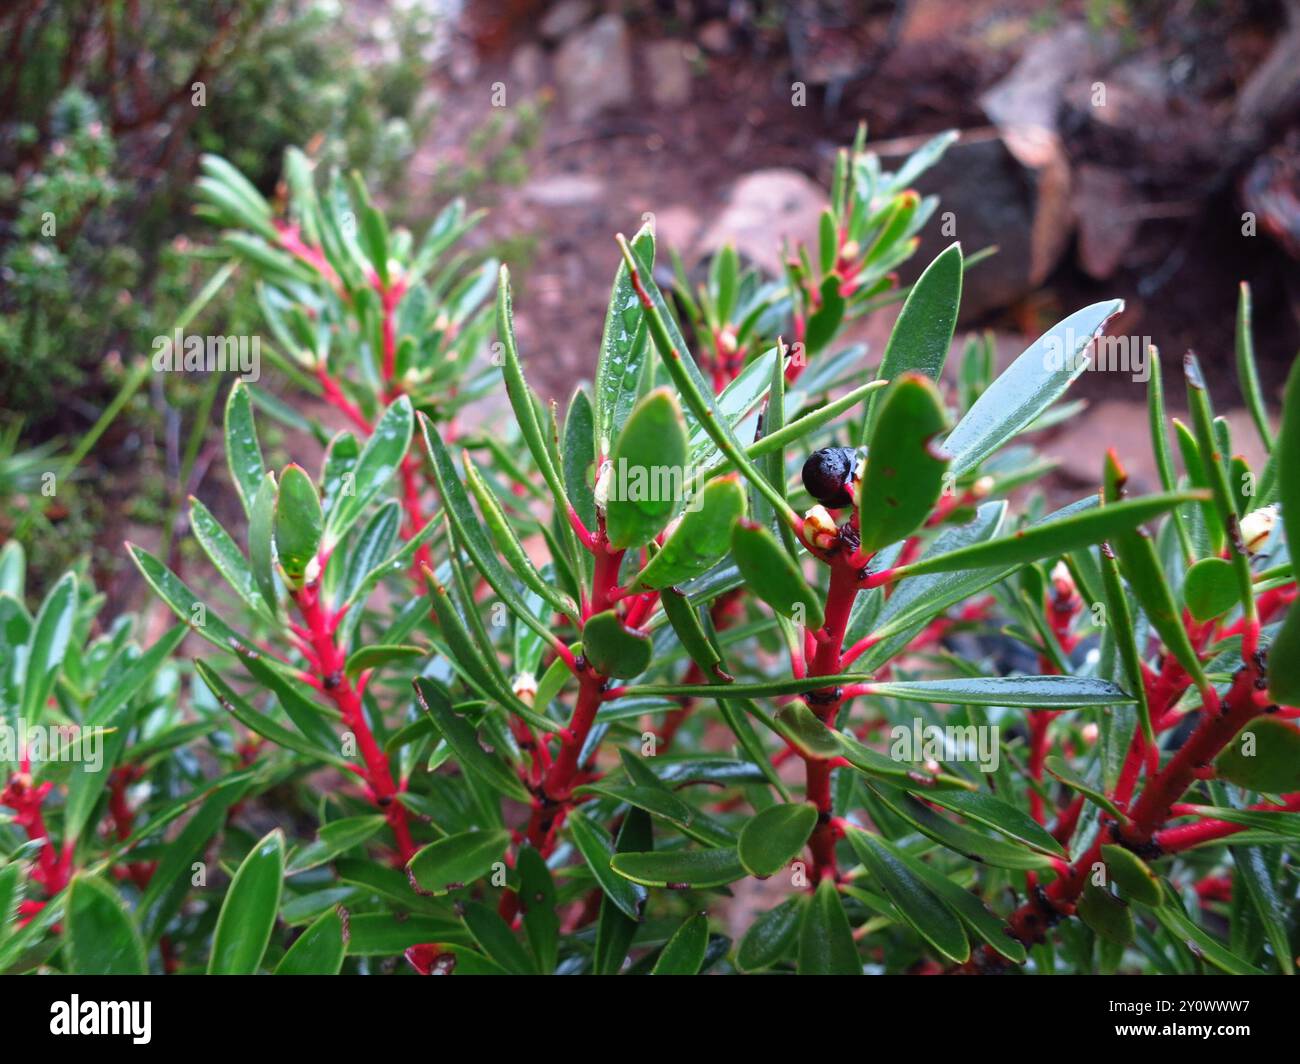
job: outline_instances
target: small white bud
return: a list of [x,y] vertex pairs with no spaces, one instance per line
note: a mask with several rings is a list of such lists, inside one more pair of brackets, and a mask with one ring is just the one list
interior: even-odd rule
[[1240,522],[1240,532],[1242,541],[1248,553],[1255,554],[1265,545],[1276,523],[1278,515],[1276,506],[1269,506],[1250,511]]

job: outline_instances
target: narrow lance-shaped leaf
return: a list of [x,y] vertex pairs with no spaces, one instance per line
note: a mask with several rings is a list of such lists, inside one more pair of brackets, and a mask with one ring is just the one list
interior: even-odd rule
[[1064,393],[1071,383],[1086,370],[1090,362],[1085,350],[1108,320],[1123,309],[1123,301],[1115,299],[1093,304],[1070,315],[1037,340],[987,388],[949,435],[943,446],[953,457],[952,471],[960,474],[976,467],[1005,442],[1026,428]]
[[218,915],[208,967],[208,974],[253,974],[257,971],[268,945],[279,907],[284,875],[284,837],[281,829],[275,829],[254,845],[237,870]]
[[[951,345],[961,298],[963,269],[960,243],[954,243],[936,257],[913,285],[890,335],[878,372],[880,378],[891,382],[906,373],[921,374],[935,382],[940,379]],[[869,444],[873,434],[878,397],[874,395],[868,404],[863,442]]]
[[40,719],[61,667],[73,633],[78,598],[76,575],[70,572],[62,576],[45,597],[32,626],[26,650],[26,673],[23,685],[19,718],[31,725]]
[[[1115,529],[1105,536],[1117,555],[1121,569],[1135,598],[1166,646],[1192,678],[1198,689],[1204,689],[1207,683],[1201,663],[1182,622],[1182,617],[1161,567],[1152,538],[1139,526],[1127,523],[1127,527]],[[1145,499],[1121,501],[1125,475],[1113,451],[1108,452],[1103,478],[1105,505],[1097,512],[1103,514]]]
[[862,965],[849,921],[838,891],[832,877],[823,877],[812,896],[805,900],[799,928],[796,972],[801,975],[862,975]]
[[[1153,344],[1147,348],[1148,380],[1148,416],[1154,456],[1162,487],[1167,493],[1176,490],[1177,486],[1167,432],[1160,353]],[[1190,561],[1194,556],[1193,545],[1182,514],[1176,507],[1172,512],[1172,519],[1185,559]]]
[[266,471],[256,431],[249,392],[241,380],[236,380],[228,395],[224,417],[225,446],[230,472],[246,514],[251,517],[253,501]]
[[463,718],[456,714],[442,692],[425,678],[416,678],[415,689],[421,705],[452,748],[463,771],[474,775],[505,796],[526,802],[530,799],[529,793],[517,776],[502,760],[486,751],[479,744],[475,728]]
[[408,451],[414,427],[411,400],[403,394],[389,406],[374,427],[356,462],[352,493],[343,493],[326,521],[321,549],[328,552],[336,545],[396,473]]
[[[1278,492],[1288,547],[1293,552],[1300,551],[1300,360],[1296,361],[1289,374],[1284,397],[1282,423],[1274,451],[1278,472]],[[1300,660],[1300,605],[1293,601],[1270,649],[1270,661],[1294,663]],[[1268,671],[1269,697],[1279,704],[1300,705],[1300,667],[1273,668]]]
[[1249,283],[1242,281],[1239,287],[1239,297],[1236,320],[1235,351],[1238,382],[1256,428],[1265,447],[1270,452],[1273,448],[1273,438],[1256,364],[1252,331],[1252,299]]
[[[631,281],[627,262],[620,261],[613,285],[602,335],[594,387],[594,444],[598,458],[607,456],[635,404],[642,363],[647,353],[646,325],[640,301]],[[648,221],[632,238],[632,245],[640,257],[653,264],[655,253],[655,236],[652,223]]]
[[1192,353],[1188,352],[1184,364],[1190,410],[1205,473],[1221,521],[1227,533],[1227,551],[1237,582],[1238,592],[1245,618],[1252,624],[1256,618],[1255,599],[1249,558],[1239,530],[1237,514],[1223,458],[1216,446],[1216,439],[1209,400],[1198,362]]
[[847,834],[855,853],[870,873],[872,881],[888,897],[904,920],[927,942],[944,957],[956,963],[963,963],[969,958],[970,948],[962,923],[947,905],[900,858],[896,851],[881,839],[852,828]]
[[773,506],[779,516],[792,528],[798,527],[799,519],[779,492],[762,475],[745,455],[729,425],[719,416],[716,404],[709,395],[699,370],[680,336],[670,332],[666,305],[650,273],[649,265],[638,260],[624,237],[620,236],[619,243],[647,317],[651,334],[659,351],[661,359],[680,395],[699,423],[730,462]]
[[1185,502],[1198,500],[1203,497],[1194,491],[1146,496],[1072,514],[1020,530],[1012,534],[925,558],[887,571],[890,579],[940,572],[953,572],[967,569],[1024,564],[1068,553],[1109,539]]

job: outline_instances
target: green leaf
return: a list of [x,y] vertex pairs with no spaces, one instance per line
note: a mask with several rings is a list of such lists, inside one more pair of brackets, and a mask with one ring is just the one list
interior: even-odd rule
[[952,456],[952,472],[959,474],[975,468],[1005,442],[1026,429],[1045,410],[1060,398],[1072,382],[1086,370],[1091,360],[1082,354],[1108,320],[1123,309],[1123,300],[1109,300],[1085,307],[1066,318],[1033,343],[980,396],[943,443],[943,449]]
[[641,885],[677,889],[717,887],[745,878],[747,874],[734,847],[703,850],[688,850],[616,854],[611,861],[611,868],[621,876]]
[[200,859],[211,837],[225,821],[228,810],[248,792],[252,780],[246,773],[215,783],[209,792],[194,796],[198,808],[176,837],[170,840],[138,905],[142,925],[150,941],[156,940],[180,906],[189,890],[193,862]]
[[625,678],[638,676],[650,665],[653,655],[653,645],[650,639],[627,628],[615,612],[611,610],[592,615],[583,626],[583,654],[602,676]]
[[[951,346],[959,309],[962,288],[963,262],[960,244],[954,243],[936,257],[913,285],[890,335],[878,373],[879,378],[892,381],[907,373],[920,374],[938,383]],[[874,409],[877,401],[874,397],[868,407],[867,433],[875,426]],[[863,442],[869,442],[872,436],[868,433]]]
[[976,936],[1014,963],[1022,963],[1028,958],[1024,946],[1014,938],[1008,925],[985,906],[976,894],[960,886],[938,870],[890,843],[881,840],[881,844],[940,900],[947,905]]
[[[538,572],[510,524],[499,501],[468,457],[468,453],[463,453],[462,459],[467,483],[477,500],[493,540],[509,570],[531,590],[554,608],[577,622],[579,615],[577,604]],[[427,437],[428,422],[421,422]],[[459,491],[453,491],[458,504],[460,495]],[[457,533],[466,538],[464,531]]]
[[736,966],[743,972],[755,972],[774,965],[786,956],[795,942],[805,907],[803,897],[795,894],[775,907],[758,915],[750,925],[742,939],[736,955]]
[[279,564],[287,586],[296,590],[318,575],[313,571],[321,541],[323,515],[319,497],[312,479],[301,467],[291,464],[281,474],[275,510],[274,540]]
[[412,662],[428,657],[430,652],[418,646],[400,645],[372,645],[362,647],[352,653],[347,659],[344,671],[350,677],[355,677],[366,671],[383,666],[394,661]]
[[1181,904],[1171,890],[1166,891],[1167,904],[1152,911],[1155,917],[1176,941],[1188,948],[1196,959],[1207,961],[1228,974],[1237,975],[1260,975],[1264,973],[1230,951],[1198,925],[1188,918],[1181,908]]
[[267,948],[279,908],[284,876],[285,839],[281,829],[275,829],[256,843],[242,862],[231,883],[217,919],[207,970],[209,974],[255,974]]
[[1271,794],[1289,792],[1300,788],[1300,731],[1294,725],[1274,717],[1261,717],[1247,723],[1224,749],[1215,762],[1216,773],[1219,777],[1253,790]]
[[379,831],[385,824],[385,817],[379,813],[341,819],[322,825],[318,832],[317,840],[296,850],[290,857],[286,869],[286,874],[291,875],[317,867],[362,844]]
[[1055,857],[1066,857],[1065,851],[1061,845],[1047,830],[1018,808],[987,793],[956,790],[933,790],[924,792],[926,800],[976,822],[981,823],[1041,853]]
[[[640,920],[639,912],[646,895],[644,888],[621,879],[608,866],[609,856],[606,852],[601,873],[620,883],[619,889],[633,891],[638,901],[635,908],[639,915],[631,918],[615,901],[603,879],[597,877],[606,895],[601,902],[597,926],[592,970],[598,975],[617,974],[621,968],[634,939]],[[615,847],[617,852],[644,852],[653,848],[653,833],[650,817],[641,810],[632,808],[624,818]],[[609,839],[603,829],[592,826],[592,830]]]
[[1271,868],[1265,858],[1263,850],[1257,847],[1231,846],[1230,850],[1237,872],[1237,882],[1245,886],[1248,899],[1258,917],[1273,951],[1275,961],[1283,974],[1295,975],[1295,966],[1287,927],[1289,900],[1280,894],[1277,883],[1279,869],[1275,866]]
[[32,626],[26,649],[26,668],[18,717],[29,725],[35,724],[41,717],[68,650],[73,632],[78,600],[76,574],[68,571],[59,579],[46,595]]
[[[573,394],[568,406],[563,429],[562,465],[564,486],[567,494],[584,526],[591,530],[597,523],[594,495],[593,473],[596,456],[594,448],[595,420],[591,401],[584,387],[579,386]],[[637,394],[634,390],[629,395],[628,411]]]
[[870,685],[870,694],[915,701],[956,705],[978,705],[1054,709],[1064,709],[1095,705],[1131,704],[1136,700],[1109,681],[1091,677],[1046,675],[1034,676],[980,677],[937,680],[874,683]]
[[556,905],[556,888],[545,860],[533,846],[524,844],[520,847],[516,861],[516,868],[520,876],[519,901],[525,935],[542,974],[551,974],[557,965],[560,925]]
[[1022,843],[1008,841],[1002,837],[988,835],[942,816],[913,794],[879,783],[872,783],[872,789],[891,810],[925,835],[962,856],[996,867],[1021,870],[1051,867],[1052,860],[1049,856],[1026,849]]
[[[1206,686],[1204,670],[1188,635],[1168,581],[1165,576],[1152,538],[1140,527],[1119,528],[1106,536],[1118,559],[1121,570],[1131,590],[1153,628],[1157,631],[1165,645],[1191,677],[1198,689]],[[1130,500],[1119,501],[1122,495],[1125,475],[1113,451],[1107,454],[1103,476],[1105,505],[1101,508],[1101,513],[1132,504]]]
[[232,537],[199,500],[191,496],[189,512],[191,528],[204,551],[221,574],[249,607],[260,614],[266,615],[267,607],[252,570]]
[[351,915],[349,922],[349,935],[346,945],[347,956],[399,956],[410,946],[425,943],[435,943],[448,948],[462,942],[468,942],[469,936],[461,921],[438,916],[377,912]]
[[721,654],[705,631],[697,611],[684,594],[674,588],[666,587],[660,592],[660,603],[674,633],[692,660],[706,675],[710,675],[722,682],[732,682],[732,677],[723,669]]
[[494,909],[481,902],[473,901],[464,904],[463,919],[473,938],[488,958],[511,974],[537,974],[535,965],[506,922]]
[[733,526],[746,512],[745,492],[734,474],[710,482],[688,504],[682,519],[668,536],[662,547],[631,582],[629,586],[659,589],[679,584],[703,575],[726,554],[730,546]]
[[1273,440],[1262,389],[1259,381],[1254,351],[1252,332],[1252,303],[1249,283],[1242,281],[1239,287],[1239,299],[1236,321],[1235,344],[1236,365],[1238,382],[1257,430],[1266,449],[1273,450]]
[[566,821],[570,835],[607,899],[631,921],[640,922],[646,892],[611,869],[611,862],[615,854],[615,845],[606,831],[576,809],[569,812]]
[[286,952],[274,971],[275,975],[337,975],[341,969],[346,951],[343,917],[338,908],[332,908],[309,925]]
[[524,802],[529,802],[532,797],[512,769],[498,757],[489,753],[479,744],[475,727],[455,712],[445,694],[429,680],[422,677],[415,680],[415,688],[419,702],[453,751],[462,770],[479,779],[503,795]]
[[687,439],[684,420],[676,397],[670,389],[659,387],[638,402],[614,444],[610,467],[602,471],[601,484],[608,484],[604,501],[609,545],[615,549],[641,547],[655,538],[683,502],[687,488]]
[[1126,945],[1134,940],[1135,932],[1134,920],[1128,904],[1112,894],[1106,889],[1089,881],[1077,904],[1076,912],[1080,919],[1100,937],[1120,945]]
[[947,416],[935,384],[924,376],[908,373],[893,383],[885,395],[870,441],[862,481],[857,494],[862,553],[871,553],[906,536],[922,524],[943,490],[948,458],[938,447],[937,438],[947,426]]
[[[554,498],[557,512],[563,513],[569,504],[560,475],[541,430],[533,395],[525,379],[516,344],[513,322],[512,301],[508,269],[503,264],[499,271],[498,297],[496,306],[498,333],[503,349],[503,375],[508,397],[522,436]],[[577,548],[576,539],[565,526],[575,553]]]
[[957,963],[964,963],[970,956],[969,944],[961,921],[901,859],[894,847],[864,831],[851,828],[847,834],[854,851],[867,869],[872,879],[893,904],[903,920],[940,954]]
[[403,394],[388,407],[375,425],[356,463],[352,494],[342,494],[325,524],[321,550],[327,552],[332,550],[396,473],[410,445],[414,424],[410,399]]
[[66,903],[66,948],[69,971],[77,975],[143,975],[148,973],[144,946],[131,918],[116,891],[99,877],[79,874],[72,881]]
[[1229,807],[1195,805],[1190,808],[1199,816],[1213,818],[1243,825],[1260,832],[1264,832],[1280,837],[1300,839],[1300,813],[1280,809],[1276,811],[1262,810],[1241,810]]
[[195,670],[224,709],[247,727],[276,745],[342,768],[347,766],[348,762],[328,748],[319,747],[312,741],[286,728],[255,708],[252,704],[235,692],[207,662],[197,659],[194,664]]
[[1193,492],[1150,495],[1073,513],[1022,529],[1012,534],[936,555],[931,555],[893,570],[893,579],[925,574],[997,566],[1020,565],[1072,552],[1107,540],[1183,503],[1200,499],[1200,495]]
[[817,823],[817,809],[807,802],[775,805],[757,814],[746,823],[739,836],[737,850],[741,863],[750,874],[760,878],[766,878],[779,872],[802,850]]
[[648,263],[635,257],[634,251],[620,234],[618,240],[644,308],[649,328],[664,367],[697,425],[703,428],[718,449],[740,473],[774,508],[780,519],[791,528],[796,527],[799,519],[786,501],[782,492],[767,481],[745,454],[730,423],[720,409],[671,317]]
[[[1274,452],[1278,475],[1278,493],[1288,548],[1293,552],[1300,552],[1300,359],[1289,372],[1283,403],[1283,417]],[[1300,605],[1293,601],[1270,648],[1271,662],[1283,661],[1293,663],[1300,661]],[[1269,668],[1269,697],[1278,704],[1300,705],[1300,668]]]
[[[120,673],[112,683],[101,689],[85,712],[84,720],[86,727],[113,726],[119,728],[119,743],[125,739],[125,722],[129,720],[130,704],[182,641],[187,630],[178,624],[163,634],[155,644]],[[108,763],[93,770],[90,762],[83,762],[76,767],[68,782],[68,793],[64,809],[64,839],[78,839],[108,781]]]
[[[620,261],[613,285],[602,335],[594,388],[594,443],[598,457],[608,455],[636,401],[638,383],[647,350],[646,326],[640,301],[631,280],[627,263]],[[653,266],[655,252],[655,237],[652,224],[648,222],[632,237],[632,245],[638,256]]]
[[274,616],[278,603],[278,595],[275,579],[274,530],[275,514],[278,495],[278,486],[273,473],[268,472],[262,479],[251,502],[248,533],[250,565],[260,596]]
[[805,902],[800,923],[796,972],[800,975],[862,975],[862,964],[840,896],[832,879],[823,878],[810,898]]
[[737,565],[748,584],[759,597],[777,612],[811,629],[820,628],[824,622],[823,603],[806,581],[796,562],[782,547],[766,528],[746,520],[739,520],[732,530],[732,551]]
[[1232,563],[1220,558],[1204,558],[1197,562],[1187,571],[1183,588],[1184,599],[1188,609],[1197,621],[1203,622],[1222,615],[1239,603],[1238,590]]
[[255,427],[250,395],[242,380],[236,380],[228,395],[224,416],[225,449],[232,480],[237,490],[246,514],[251,517],[253,504],[265,473],[263,458]]
[[1082,795],[1122,823],[1128,820],[1126,816],[1105,793],[1102,789],[1085,781],[1073,772],[1063,758],[1053,755],[1044,759],[1043,765],[1047,772],[1067,787]]
[[703,964],[708,944],[708,923],[706,914],[700,912],[690,917],[682,924],[663,948],[652,970],[651,975],[678,975],[689,976],[698,974]]
[[127,543],[127,549],[148,584],[173,611],[180,620],[217,647],[229,652],[248,647],[246,641],[197,598],[188,586],[171,572],[157,559],[140,547]]
[[504,829],[490,831],[472,830],[445,837],[419,850],[408,863],[409,872],[420,889],[434,895],[443,895],[455,890],[460,890],[487,874],[502,857],[510,840],[510,832]]
[[1126,848],[1115,844],[1102,844],[1101,853],[1111,879],[1125,899],[1145,906],[1156,907],[1162,903],[1162,889],[1158,878],[1141,858]]

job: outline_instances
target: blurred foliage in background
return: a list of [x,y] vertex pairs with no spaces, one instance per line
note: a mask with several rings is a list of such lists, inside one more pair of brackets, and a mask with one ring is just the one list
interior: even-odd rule
[[[521,106],[505,128],[485,129],[467,172],[442,176],[414,212],[404,198],[407,163],[436,112],[427,77],[443,46],[444,26],[424,8],[399,4],[379,19],[331,1],[248,0],[151,5],[129,0],[89,3],[60,0],[18,0],[0,12],[0,390],[6,409],[20,413],[25,441],[75,436],[98,418],[106,402],[127,381],[126,366],[149,351],[152,337],[169,332],[180,311],[215,269],[205,246],[213,231],[191,213],[190,189],[200,153],[217,152],[230,159],[266,193],[273,192],[287,145],[302,144],[324,169],[358,169],[400,217],[419,212],[430,218],[442,199],[469,194],[482,182],[518,180],[523,153],[536,135],[540,110]],[[126,409],[127,423],[145,436],[133,451],[165,451],[178,411],[190,411],[202,401],[197,386],[181,377],[138,396]],[[253,286],[238,276],[205,311],[217,332],[254,332]],[[61,534],[47,543],[55,572],[75,553],[76,539]],[[180,465],[164,453],[157,464]]]

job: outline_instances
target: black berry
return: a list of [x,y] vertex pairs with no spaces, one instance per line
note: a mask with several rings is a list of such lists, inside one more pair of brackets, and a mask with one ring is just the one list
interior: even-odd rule
[[854,473],[857,457],[856,451],[852,448],[834,447],[817,450],[805,462],[802,472],[802,478],[805,488],[816,501],[829,508],[840,508],[852,505],[852,498],[848,489]]

